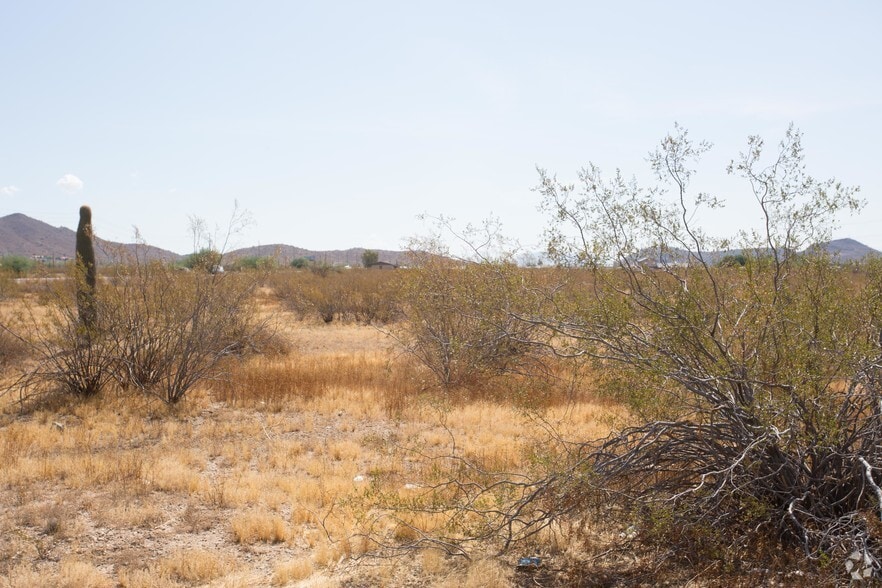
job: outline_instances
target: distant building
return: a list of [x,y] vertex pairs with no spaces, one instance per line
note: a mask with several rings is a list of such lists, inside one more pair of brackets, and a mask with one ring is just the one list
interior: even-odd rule
[[399,267],[396,265],[388,262],[378,261],[368,266],[368,269],[391,270],[397,269]]
[[66,264],[67,262],[71,261],[71,258],[67,256],[56,256],[35,254],[31,256],[34,261],[41,264],[49,266],[54,266]]

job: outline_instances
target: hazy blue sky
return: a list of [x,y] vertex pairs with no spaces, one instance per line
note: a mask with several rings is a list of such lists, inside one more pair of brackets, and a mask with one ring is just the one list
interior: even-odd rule
[[859,185],[869,204],[860,218],[845,219],[840,232],[882,250],[882,3],[871,1],[612,2],[407,2],[41,1],[0,0],[0,216],[19,211],[55,225],[75,227],[79,204],[90,203],[99,236],[128,242],[136,225],[149,243],[184,253],[190,251],[189,215],[223,226],[237,199],[255,221],[233,245],[284,243],[318,249],[351,247],[399,248],[407,237],[424,231],[417,214],[445,214],[464,222],[498,215],[508,234],[531,246],[538,242],[546,220],[537,209],[537,164],[571,180],[586,162],[646,178],[645,156],[676,121],[715,146],[706,159],[697,186],[729,199],[726,216],[711,220],[711,231],[722,235],[757,220],[745,185],[725,177],[724,167],[753,133],[777,143],[792,120],[803,131],[809,172]]

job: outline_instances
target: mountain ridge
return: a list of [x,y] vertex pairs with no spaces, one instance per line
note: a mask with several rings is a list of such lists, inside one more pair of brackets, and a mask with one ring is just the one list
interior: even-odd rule
[[[14,213],[0,218],[0,256],[13,255],[62,261],[74,258],[75,231],[65,227],[57,227],[20,213]],[[366,248],[358,247],[335,250],[314,250],[283,244],[273,244],[240,248],[225,252],[225,259],[233,261],[239,258],[251,256],[274,257],[281,263],[287,264],[297,258],[309,258],[318,263],[326,263],[330,265],[362,265],[362,255]],[[119,258],[121,253],[129,255],[137,253],[143,257],[168,261],[180,260],[186,255],[146,244],[120,243],[102,239],[96,234],[96,255],[100,263],[107,263]],[[403,263],[407,255],[406,251],[383,250],[373,249],[379,253],[379,261],[397,264]]]
[[[0,255],[18,255],[64,261],[74,256],[75,231],[65,227],[55,227],[21,213],[14,213],[0,218]],[[225,259],[231,261],[248,256],[273,257],[278,263],[286,265],[298,258],[307,258],[319,264],[361,266],[363,252],[368,248],[358,247],[330,250],[315,250],[284,244],[271,244],[239,248],[225,253]],[[121,252],[128,255],[136,253],[143,257],[168,261],[180,260],[185,255],[150,245],[112,242],[98,237],[96,241],[96,253],[99,261],[105,263],[118,259]],[[839,260],[845,262],[861,260],[869,256],[882,256],[881,252],[851,238],[833,239],[822,246]],[[379,254],[379,261],[400,265],[406,262],[408,253],[404,251],[372,249]],[[727,255],[737,255],[742,250],[732,250],[708,252],[711,260],[718,260]],[[670,251],[670,255],[688,257],[687,251]]]

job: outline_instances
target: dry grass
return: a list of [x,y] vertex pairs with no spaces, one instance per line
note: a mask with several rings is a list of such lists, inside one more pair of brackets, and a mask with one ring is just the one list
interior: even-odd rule
[[231,521],[233,535],[237,543],[250,544],[258,542],[275,543],[287,541],[290,536],[289,528],[281,517],[272,513],[257,511],[249,511],[236,516]]
[[75,559],[67,559],[58,564],[57,571],[48,569],[36,570],[26,565],[20,565],[12,569],[8,576],[0,578],[0,586],[12,588],[31,588],[37,586],[54,586],[60,588],[111,588],[117,585],[114,581],[91,563]]
[[[501,586],[511,582],[511,564],[483,558],[466,567],[436,551],[424,551],[403,560],[365,567],[352,559],[372,547],[360,534],[365,521],[383,517],[377,495],[411,500],[421,486],[444,475],[435,458],[451,453],[454,441],[461,454],[487,467],[518,471],[537,446],[548,447],[547,422],[582,437],[603,435],[615,408],[586,400],[533,410],[504,401],[454,400],[420,392],[419,372],[391,350],[394,345],[372,327],[307,325],[289,334],[295,351],[287,355],[256,357],[231,365],[231,383],[195,391],[181,406],[173,407],[116,391],[88,401],[50,402],[21,414],[7,396],[0,427],[0,526],[10,531],[0,535],[0,586],[226,586],[285,585],[333,586],[370,577],[383,586],[418,585],[428,578],[431,585]],[[442,516],[404,513],[397,524],[389,518],[383,532],[403,540],[414,538],[413,526],[425,530],[442,526]]]
[[274,570],[272,581],[273,585],[278,586],[283,586],[292,582],[305,579],[312,575],[314,571],[313,563],[308,559],[294,559],[277,565]]
[[392,405],[394,399],[411,395],[418,385],[418,376],[407,362],[395,362],[388,352],[373,352],[296,355],[280,358],[255,357],[242,362],[233,373],[230,380],[220,383],[216,388],[216,395],[219,400],[236,406],[259,407],[275,410],[283,410],[296,400],[300,401],[326,397],[344,389],[348,394],[359,391],[364,397],[381,398],[384,407]]
[[158,562],[157,569],[159,574],[189,583],[198,584],[203,584],[224,576],[230,573],[235,567],[228,559],[220,557],[214,552],[203,549],[183,549],[174,552]]

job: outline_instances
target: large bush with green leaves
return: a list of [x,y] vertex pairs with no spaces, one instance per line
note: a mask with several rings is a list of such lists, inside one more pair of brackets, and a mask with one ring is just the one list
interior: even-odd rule
[[[882,488],[882,365],[879,263],[874,262],[858,275],[817,246],[829,240],[837,212],[859,207],[854,191],[833,180],[817,181],[804,171],[800,134],[791,128],[771,158],[765,158],[762,139],[751,137],[746,151],[729,166],[729,172],[745,178],[760,223],[759,229],[742,231],[731,241],[713,238],[692,223],[698,210],[723,205],[706,194],[691,194],[692,167],[707,147],[693,144],[680,128],[649,157],[661,184],[646,191],[618,176],[608,180],[593,166],[582,171],[578,189],[542,172],[539,189],[552,216],[550,250],[559,263],[585,267],[593,273],[593,286],[579,297],[561,301],[553,315],[533,317],[559,334],[558,351],[588,357],[607,382],[626,398],[641,419],[599,444],[586,444],[583,462],[571,473],[613,495],[618,502],[650,517],[636,520],[658,536],[659,528],[648,521],[667,520],[662,537],[724,547],[731,558],[755,556],[751,549],[770,537],[798,546],[812,559],[844,558],[855,550],[879,569]],[[730,248],[734,242],[743,251],[744,268],[715,263],[711,251]]]

